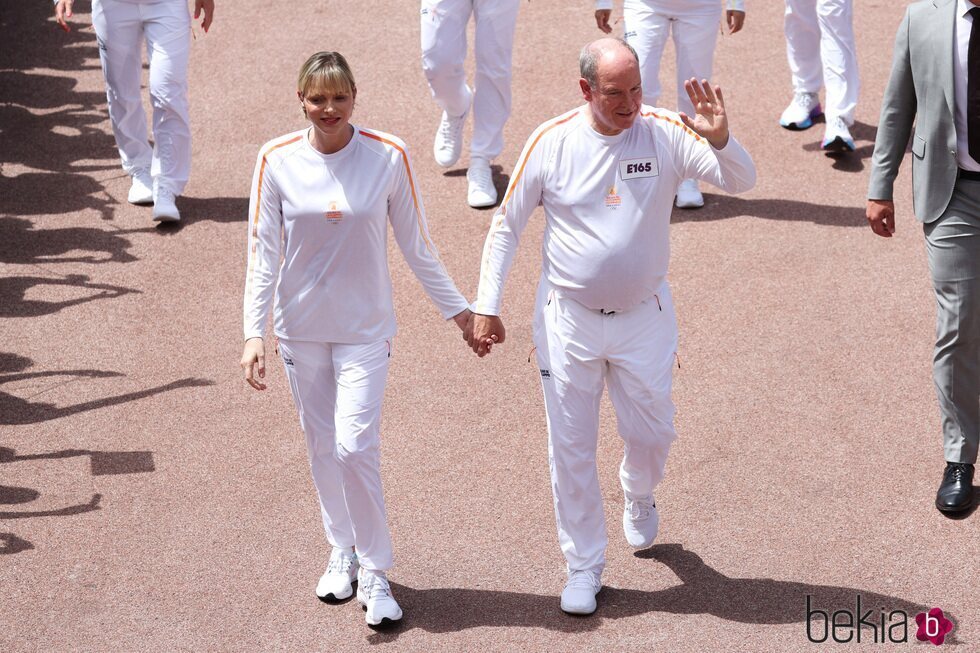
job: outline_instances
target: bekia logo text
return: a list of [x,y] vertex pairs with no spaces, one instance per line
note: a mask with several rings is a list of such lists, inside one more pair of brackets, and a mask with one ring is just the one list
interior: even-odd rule
[[[815,606],[812,596],[806,595],[806,636],[811,643],[823,643],[830,640],[836,643],[871,641],[875,643],[904,643],[909,641],[909,615],[903,610],[879,609],[876,615],[873,609],[863,609],[862,598],[858,593],[854,609],[823,610]],[[941,645],[954,626],[938,607],[915,615],[916,634],[915,638],[920,641],[928,641],[937,646]]]

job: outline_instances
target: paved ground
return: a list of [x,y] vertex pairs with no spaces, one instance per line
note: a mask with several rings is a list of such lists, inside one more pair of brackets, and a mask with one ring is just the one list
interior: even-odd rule
[[[269,392],[252,393],[239,377],[248,184],[259,144],[304,124],[294,94],[295,73],[307,54],[326,48],[348,55],[360,85],[355,121],[402,136],[412,147],[434,237],[462,291],[474,294],[482,241],[492,213],[465,206],[464,163],[445,174],[428,154],[438,117],[419,67],[417,2],[359,1],[221,2],[210,34],[198,32],[191,59],[195,173],[179,205],[185,217],[179,229],[154,229],[147,209],[130,206],[111,137],[88,2],[79,2],[74,31],[64,35],[46,17],[51,3],[2,0],[0,6],[0,505],[0,651],[263,650],[465,650],[806,651],[830,648],[807,642],[806,596],[815,610],[854,610],[858,595],[876,625],[885,609],[914,614],[928,607],[942,607],[958,624],[949,647],[980,649],[976,585],[980,543],[976,516],[949,521],[931,507],[943,459],[930,367],[934,312],[920,232],[911,214],[909,166],[898,180],[899,232],[891,241],[873,238],[863,219],[864,189],[892,39],[905,3],[860,0],[855,18],[863,83],[854,155],[836,162],[819,152],[820,129],[791,134],[775,124],[790,92],[777,2],[751,2],[745,33],[720,39],[716,79],[727,90],[734,131],[756,158],[760,184],[741,198],[711,194],[703,211],[674,213],[672,280],[679,311],[681,368],[676,375],[678,439],[657,497],[663,521],[657,546],[634,555],[619,534],[618,441],[613,414],[605,401],[599,460],[610,530],[609,560],[597,615],[576,620],[557,610],[563,575],[547,477],[546,440],[537,369],[528,363],[530,308],[539,266],[540,214],[531,224],[506,292],[507,343],[482,361],[463,348],[454,327],[441,321],[396,251],[391,254],[399,325],[383,423],[383,473],[398,564],[390,576],[407,616],[397,631],[371,632],[355,603],[325,606],[312,593],[327,556],[299,427],[280,368],[271,366]],[[514,108],[498,178],[501,186],[533,126],[577,104],[576,50],[596,35],[588,1],[533,0],[522,5],[515,56]],[[841,649],[878,648],[868,628]]]

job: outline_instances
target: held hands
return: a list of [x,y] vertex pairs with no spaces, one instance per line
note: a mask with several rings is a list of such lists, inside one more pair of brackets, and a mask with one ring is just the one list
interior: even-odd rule
[[463,333],[463,338],[476,354],[481,358],[490,353],[493,344],[505,342],[505,328],[499,316],[490,316],[478,314],[473,314]]
[[245,379],[247,383],[257,390],[264,390],[268,387],[260,379],[264,379],[266,370],[265,363],[264,343],[262,337],[254,337],[246,340],[240,365],[245,373]]
[[867,204],[866,215],[873,233],[883,237],[891,237],[895,232],[894,202],[887,200],[869,200]]
[[722,149],[727,145],[729,138],[729,131],[724,99],[719,85],[712,88],[706,78],[700,82],[694,78],[684,81],[684,87],[695,109],[696,114],[693,119],[682,112],[678,114],[685,125],[703,137],[716,149]]

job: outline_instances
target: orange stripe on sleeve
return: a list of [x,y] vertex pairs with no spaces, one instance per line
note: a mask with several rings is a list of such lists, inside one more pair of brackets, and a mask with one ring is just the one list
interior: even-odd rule
[[[266,165],[268,155],[277,149],[293,143],[304,137],[303,134],[295,137],[271,147],[262,155],[256,191],[256,200],[253,220],[252,223],[252,237],[257,239],[257,227],[260,215],[261,199],[264,177],[264,172]],[[257,241],[253,241],[249,256],[246,289],[246,294],[251,292],[252,279],[254,268],[254,258],[257,252]]]
[[519,167],[517,172],[511,181],[507,190],[504,200],[501,204],[502,209],[506,205],[523,173],[528,159],[543,135],[553,128],[569,121],[577,115],[578,111],[575,112],[563,119],[557,121],[549,125],[542,130],[533,141]]
[[662,120],[680,127],[686,132],[692,136],[698,141],[705,141],[705,139],[687,126],[684,123],[656,113],[657,112],[649,112],[645,113],[641,113],[641,117],[653,117],[657,119]]
[[372,133],[361,130],[358,130],[360,134],[388,145],[396,149],[401,155],[409,182],[420,234],[429,252],[438,263],[442,265],[441,261],[436,254],[432,245],[427,237],[422,221],[422,215],[418,200],[414,179],[410,166],[407,155],[403,148],[396,143]]

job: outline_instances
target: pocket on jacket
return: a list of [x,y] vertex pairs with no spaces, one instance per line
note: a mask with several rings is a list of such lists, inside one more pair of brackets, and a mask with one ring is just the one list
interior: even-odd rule
[[924,158],[926,149],[926,141],[922,138],[916,135],[913,138],[912,149],[912,153],[919,158]]

